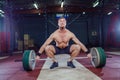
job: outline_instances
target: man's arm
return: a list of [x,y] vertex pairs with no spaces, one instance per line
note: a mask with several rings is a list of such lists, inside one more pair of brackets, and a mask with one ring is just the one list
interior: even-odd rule
[[49,45],[53,40],[53,35],[52,33],[49,37],[44,43],[39,50],[39,53],[42,54],[48,44]]
[[80,42],[74,34],[72,34],[72,40],[77,44],[81,46],[82,50],[86,53],[87,53],[87,57],[91,59],[93,57],[91,56],[93,55],[89,54],[90,52],[85,46],[84,44]]
[[72,32],[72,39],[76,44],[80,45],[80,46],[84,52],[87,52],[88,50],[83,43],[82,44]]

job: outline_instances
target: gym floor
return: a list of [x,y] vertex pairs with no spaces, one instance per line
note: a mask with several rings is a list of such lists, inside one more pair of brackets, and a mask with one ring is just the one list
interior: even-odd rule
[[[37,61],[37,63],[34,71],[24,71],[23,67],[22,66],[22,62],[15,62],[15,60],[18,60],[22,58],[22,54],[21,53],[19,54],[14,54],[13,56],[5,57],[2,59],[1,57],[0,64],[0,70],[1,68],[0,75],[0,80],[40,80],[38,79],[37,79],[41,72],[40,71],[42,70],[43,64],[46,62],[44,61]],[[102,80],[120,80],[120,57],[119,55],[115,55],[111,54],[108,52],[106,52],[107,58],[106,64],[105,67],[101,68],[95,68],[92,66],[90,61],[88,60],[90,59],[84,59],[76,60],[80,63],[86,68],[90,71],[92,72]],[[86,55],[82,53],[78,56],[86,56]],[[47,56],[43,55],[42,56],[41,58],[45,58]],[[44,74],[47,76],[48,76],[48,74]],[[86,80],[86,79],[81,79],[84,80]],[[89,80],[91,79],[87,79],[88,80]],[[80,73],[79,75],[81,75]],[[82,80],[80,79],[78,79],[80,80]]]

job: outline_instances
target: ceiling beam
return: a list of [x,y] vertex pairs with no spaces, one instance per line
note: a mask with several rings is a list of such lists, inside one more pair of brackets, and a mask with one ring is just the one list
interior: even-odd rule
[[118,12],[118,10],[113,8],[103,7],[105,8],[99,7],[94,7],[96,8],[90,7],[92,8],[87,8],[73,7],[66,7],[62,8],[59,6],[55,6],[57,7],[54,6],[52,7],[47,7],[43,9],[44,8],[37,9],[33,9],[19,10],[13,10],[13,13],[18,14],[32,14],[43,13],[47,12],[48,13],[55,13],[64,12],[73,13],[86,12]]

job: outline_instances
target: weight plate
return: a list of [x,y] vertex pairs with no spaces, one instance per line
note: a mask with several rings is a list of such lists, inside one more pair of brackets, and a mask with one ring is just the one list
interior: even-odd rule
[[24,70],[29,71],[34,70],[36,62],[35,58],[36,56],[35,52],[33,51],[35,50],[25,50],[24,52],[22,62],[23,60],[23,66]]
[[100,55],[100,63],[98,67],[104,67],[106,63],[106,56],[103,49],[100,47],[97,48]]
[[25,51],[24,51],[22,60],[23,64],[23,66],[24,70],[30,71],[28,70],[30,70],[29,67],[29,62],[28,64],[29,60],[28,62],[29,51],[27,50]]
[[93,58],[91,60],[93,66],[97,68],[100,67],[104,67],[106,63],[106,57],[104,51],[101,47],[95,47],[91,49],[91,54]]
[[91,48],[91,54],[93,58],[91,60],[93,66],[95,67],[99,66],[100,62],[100,59],[98,58],[100,58],[97,48],[93,47],[95,48]]

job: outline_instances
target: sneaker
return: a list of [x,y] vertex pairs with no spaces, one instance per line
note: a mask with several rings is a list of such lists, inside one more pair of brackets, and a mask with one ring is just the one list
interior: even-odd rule
[[50,69],[52,69],[56,67],[58,67],[58,62],[53,62],[51,66],[50,65]]
[[67,63],[67,67],[68,66],[72,68],[76,68],[75,67],[72,61],[68,61]]

